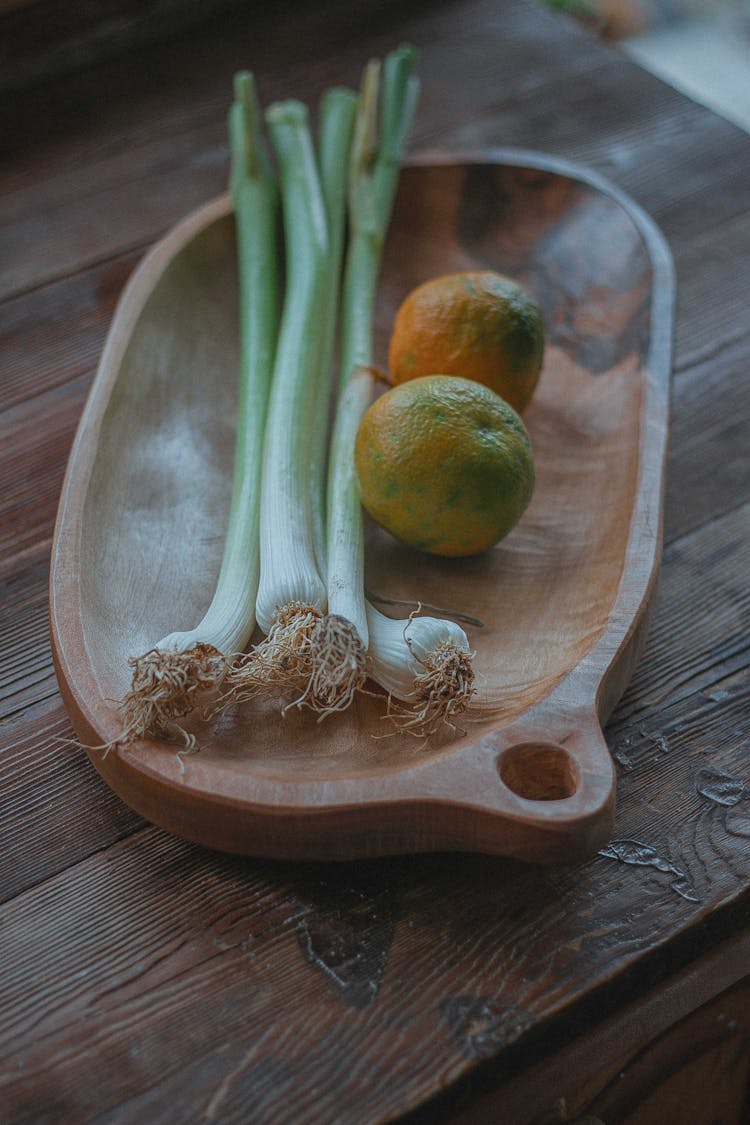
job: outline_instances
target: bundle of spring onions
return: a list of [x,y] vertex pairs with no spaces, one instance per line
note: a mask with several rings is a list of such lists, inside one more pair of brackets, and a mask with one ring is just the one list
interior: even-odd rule
[[[474,691],[470,649],[464,631],[452,621],[414,615],[398,622],[366,602],[364,586],[364,529],[352,454],[360,420],[373,395],[374,307],[382,254],[403,154],[418,99],[413,50],[403,47],[365,68],[360,92],[330,89],[321,102],[316,147],[305,106],[293,100],[274,104],[262,115],[250,73],[238,74],[229,122],[232,159],[231,188],[236,215],[240,308],[240,393],[233,493],[223,561],[211,607],[197,627],[165,636],[150,652],[132,660],[133,684],[124,700],[125,738],[171,734],[178,720],[194,709],[224,707],[270,693],[285,695],[287,706],[307,706],[322,716],[349,707],[368,676],[399,702],[404,727],[425,735],[444,721],[453,722],[466,708]],[[282,297],[277,282],[276,208],[280,199],[285,265]],[[337,402],[332,437],[328,443],[328,417],[333,394]],[[276,173],[265,153],[263,132],[268,131]],[[246,652],[257,622],[265,637]],[[339,385],[334,392],[333,357],[338,349]]]

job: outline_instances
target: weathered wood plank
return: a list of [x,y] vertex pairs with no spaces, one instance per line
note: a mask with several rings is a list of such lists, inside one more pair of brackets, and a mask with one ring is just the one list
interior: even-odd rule
[[96,368],[117,300],[132,269],[142,254],[138,253],[114,258],[99,266],[83,270],[73,276],[41,287],[21,297],[0,304],[0,360],[2,375],[0,382],[0,412],[79,377],[89,375]]
[[32,563],[0,583],[0,641],[3,653],[3,661],[0,667],[0,721],[58,693],[49,644],[48,576],[49,564],[48,555],[42,559]]
[[[0,899],[5,901],[88,857],[141,827],[143,822],[122,804],[101,781],[82,750],[68,741],[72,736],[70,722],[57,694],[24,711],[22,719],[6,719],[0,723],[0,788],[3,794],[0,810]],[[27,830],[33,824],[33,834]]]
[[48,390],[32,400],[23,401],[0,414],[0,471],[4,485],[0,501],[0,566],[5,574],[11,558],[51,539],[60,491],[69,452],[91,379],[91,372]]
[[715,355],[707,355],[700,361],[680,372],[674,383],[665,502],[664,525],[665,543],[674,543],[713,520],[722,518],[750,498],[750,458],[748,454],[747,390],[743,383],[742,370],[750,343],[750,330],[742,337],[718,343]]
[[[624,1006],[614,1018],[593,1021],[555,1051],[499,1086],[471,1099],[469,1089],[455,1089],[425,1105],[410,1121],[432,1125],[444,1121],[456,1125],[494,1125],[499,1119],[517,1125],[548,1125],[557,1120],[584,1121],[595,1112],[597,1121],[631,1121],[622,1115],[624,1103],[632,1107],[634,1125],[654,1119],[659,1123],[670,1120],[677,1108],[690,1104],[690,1120],[697,1125],[713,1125],[719,1108],[725,1122],[744,1122],[742,1103],[750,1060],[747,999],[750,982],[745,976],[750,938],[739,933],[652,990],[643,998]],[[695,1086],[688,1097],[678,1086],[691,1084],[697,1078],[703,1093]],[[718,1062],[721,1084],[718,1090],[711,1072]]]
[[[222,129],[212,126],[208,130],[172,141],[168,146],[171,159],[166,160],[157,146],[147,146],[145,153],[129,152],[113,161],[115,168],[107,169],[101,184],[95,167],[85,183],[79,182],[72,188],[73,196],[38,201],[45,209],[32,211],[30,215],[12,218],[3,226],[0,241],[3,265],[0,271],[0,294],[11,296],[61,278],[82,267],[90,267],[112,257],[143,248],[181,216],[224,189],[227,170],[227,149]],[[28,244],[43,238],[46,253],[39,257],[27,254]],[[21,190],[22,199],[28,204],[30,193]],[[140,167],[134,162],[140,157],[144,162]]]
[[672,706],[685,698],[716,690],[721,681],[747,666],[750,641],[750,591],[747,580],[749,558],[750,502],[669,546],[664,554],[647,650],[618,709],[619,721],[634,723],[651,714],[665,717]]
[[[342,867],[269,865],[211,855],[149,829],[68,870],[0,909],[8,961],[0,989],[5,1020],[0,1042],[2,1095],[12,1123],[56,1110],[62,1120],[83,1120],[124,1107],[114,1120],[133,1120],[140,1113],[155,1121],[221,1107],[224,1120],[242,1112],[256,1120],[361,1119],[404,1105],[429,1090],[436,1074],[455,1076],[542,1026],[585,972],[584,992],[641,960],[643,936],[655,945],[703,914],[705,906],[674,892],[675,877],[667,871],[618,864],[602,857],[578,868],[550,871],[468,856],[418,858]],[[710,873],[713,896],[725,894],[733,878],[725,864],[715,864]],[[94,1057],[107,1061],[96,1084],[84,1081]],[[47,966],[43,994],[30,987],[40,963]],[[611,994],[595,1004],[600,1016],[615,1002]],[[439,874],[441,897],[436,901],[433,887]]]
[[626,1125],[663,1125],[678,1106],[689,1107],[690,1125],[712,1125],[718,1118],[727,1122],[741,1122],[747,1118],[750,1072],[750,980],[745,980],[689,1016],[632,1057],[620,1060],[620,1065],[608,1075],[608,1081],[592,1096],[584,1094],[575,1104],[577,1109],[606,1121],[616,1121]]
[[104,0],[61,7],[55,0],[42,0],[32,4],[25,0],[5,0],[0,6],[0,30],[6,46],[7,58],[0,84],[3,90],[22,89],[35,81],[49,79],[50,75],[66,74],[88,63],[116,56],[127,50],[140,50],[144,43],[166,39],[174,35],[175,30],[200,29],[211,17],[237,6],[238,0],[166,0],[153,9],[135,0]]

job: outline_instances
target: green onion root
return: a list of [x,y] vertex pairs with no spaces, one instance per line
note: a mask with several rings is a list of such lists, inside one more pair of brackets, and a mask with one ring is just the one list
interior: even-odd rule
[[458,730],[457,721],[466,711],[476,690],[474,684],[473,656],[464,630],[453,621],[419,616],[416,611],[405,620],[390,619],[368,603],[367,612],[370,631],[370,644],[368,652],[368,672],[373,679],[401,704],[388,711],[399,729],[420,737],[430,736],[446,725]]
[[300,705],[307,696],[315,666],[313,636],[316,628],[323,617],[321,610],[314,605],[297,602],[291,602],[278,610],[270,626],[267,636],[246,655],[240,657],[227,672],[226,685],[220,704],[221,710],[231,705],[246,703],[256,698],[291,691],[296,697],[291,706]]
[[231,662],[214,646],[200,642],[186,651],[178,652],[155,648],[141,656],[133,658],[128,662],[133,670],[131,687],[124,697],[121,706],[126,734],[122,740],[127,741],[147,735],[169,737],[174,733],[177,720],[185,717],[202,701],[222,686]]

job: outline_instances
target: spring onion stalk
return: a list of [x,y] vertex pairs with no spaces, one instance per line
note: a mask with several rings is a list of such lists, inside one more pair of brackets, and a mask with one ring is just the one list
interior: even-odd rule
[[390,218],[402,155],[416,106],[418,85],[411,74],[415,52],[403,47],[387,56],[382,73],[379,61],[370,61],[363,75],[351,153],[348,196],[349,238],[344,274],[341,317],[340,386],[329,459],[326,540],[328,616],[317,627],[315,680],[311,695],[322,714],[347,707],[364,680],[368,632],[364,592],[364,530],[354,466],[354,446],[359,421],[371,398],[372,380],[365,376],[373,361],[374,308],[384,240]]
[[331,88],[322,96],[319,113],[318,157],[321,185],[327,214],[329,239],[327,269],[328,279],[324,321],[321,334],[321,349],[311,449],[310,473],[314,549],[320,574],[324,576],[327,570],[325,535],[325,488],[330,404],[341,282],[341,269],[345,236],[349,156],[358,97],[353,91],[342,88]]
[[314,555],[310,482],[311,428],[322,347],[321,333],[325,318],[328,242],[327,218],[306,107],[295,100],[271,105],[265,117],[278,162],[285,236],[286,286],[276,351],[263,450],[260,522],[260,579],[256,603],[257,621],[267,636],[229,675],[229,691],[233,702],[241,702],[267,689],[304,683],[310,674],[310,632],[326,607],[326,589]]
[[[326,515],[326,478],[330,401],[341,286],[341,273],[346,227],[351,143],[359,99],[352,91],[334,88],[326,92],[320,106],[318,153],[322,188],[327,211],[329,235],[328,271],[328,287],[317,393],[317,411],[313,426],[310,472],[314,546],[321,575],[327,574]],[[323,715],[348,707],[365,678],[363,647],[357,635],[349,628],[341,629],[337,618],[325,614],[315,624],[311,633],[310,672],[306,686],[296,702],[307,706]]]
[[[366,602],[364,587],[364,530],[354,464],[354,446],[361,417],[372,399],[374,380],[372,376],[375,298],[384,242],[390,219],[403,154],[416,107],[419,85],[412,73],[415,53],[407,47],[387,55],[381,72],[377,63],[369,64],[364,75],[353,146],[350,179],[350,241],[346,265],[342,306],[341,370],[342,385],[333,434],[329,471],[328,516],[328,631],[331,652],[344,653],[353,666],[352,632],[361,641],[365,664],[352,669],[349,683],[358,687],[366,672],[393,697],[410,705],[401,725],[426,736],[442,722],[450,723],[465,710],[474,691],[471,654],[465,632],[454,622],[413,615],[406,621],[391,620]],[[339,686],[344,680],[345,666],[339,669]]]
[[259,481],[265,423],[278,320],[276,221],[279,198],[275,180],[262,148],[262,119],[252,75],[243,71],[234,77],[235,98],[229,114],[231,165],[230,187],[235,209],[238,264],[240,349],[237,429],[232,496],[223,558],[213,598],[203,620],[191,630],[170,633],[145,655],[130,660],[133,673],[131,689],[123,701],[126,737],[171,733],[177,719],[186,715],[220,685],[233,658],[247,646],[255,626],[255,602],[259,576]]
[[341,383],[329,463],[327,552],[329,613],[350,621],[366,651],[368,640],[368,628],[364,600],[364,537],[359,495],[354,468],[354,444],[361,415],[369,403],[370,389],[366,380],[358,381],[359,394],[345,394],[354,371],[373,364],[375,299],[385,237],[390,218],[402,156],[416,106],[417,80],[411,76],[415,52],[403,47],[387,56],[382,70],[377,62],[369,63],[364,74],[352,153],[349,195],[350,238],[344,276],[340,357]]

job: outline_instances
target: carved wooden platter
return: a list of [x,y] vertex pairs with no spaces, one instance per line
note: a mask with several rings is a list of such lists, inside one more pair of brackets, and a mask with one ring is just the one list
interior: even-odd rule
[[[436,559],[407,549],[368,524],[367,588],[384,612],[405,618],[419,601],[463,622],[475,653],[478,695],[461,731],[448,728],[425,742],[394,729],[379,695],[365,695],[348,712],[319,722],[307,711],[279,715],[278,704],[249,704],[196,731],[201,752],[184,757],[173,744],[145,740],[88,755],[111,787],[140,814],[175,834],[221,850],[282,858],[329,859],[429,850],[475,850],[547,863],[588,856],[609,839],[614,807],[616,777],[601,728],[631,675],[639,650],[659,562],[674,293],[671,257],[659,230],[628,197],[589,171],[539,154],[503,150],[481,159],[426,156],[404,169],[387,246],[378,306],[378,359],[384,365],[392,316],[409,289],[429,277],[456,270],[490,268],[512,275],[532,290],[544,312],[549,344],[538,393],[525,415],[538,467],[536,493],[520,524],[495,549],[473,559]],[[237,345],[234,233],[230,201],[223,196],[186,218],[146,256],[122,296],[71,454],[58,514],[51,573],[52,645],[61,692],[80,741],[89,748],[115,739],[121,727],[117,704],[129,684],[128,660],[172,630],[197,623],[210,600],[221,556],[231,484]]]

